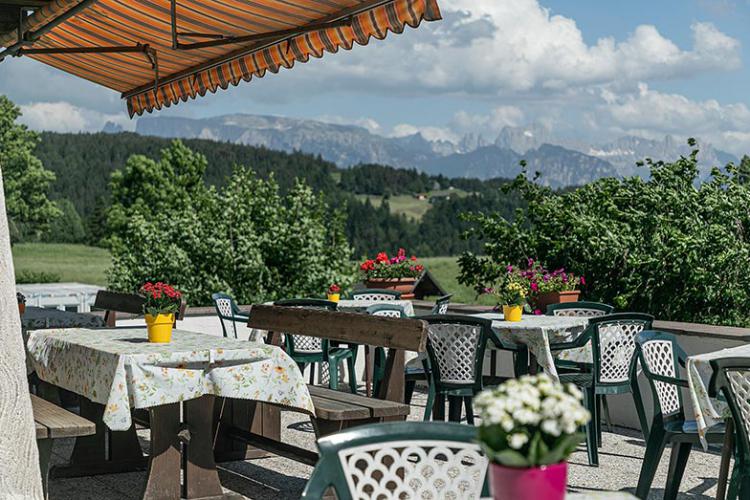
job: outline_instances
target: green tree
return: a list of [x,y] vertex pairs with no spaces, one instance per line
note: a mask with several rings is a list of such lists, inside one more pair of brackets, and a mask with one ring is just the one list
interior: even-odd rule
[[212,292],[225,291],[233,293],[240,302],[255,302],[283,297],[322,295],[331,282],[347,285],[352,281],[351,250],[344,235],[344,225],[340,216],[329,216],[331,209],[304,182],[300,181],[284,196],[272,176],[266,180],[258,177],[253,170],[238,165],[222,190],[206,186],[202,179],[206,166],[205,158],[176,141],[155,161],[139,155],[131,157],[123,171],[114,173],[112,177],[113,204],[109,211],[108,223],[112,232],[110,240],[114,262],[108,276],[111,288],[132,292],[147,280],[167,281],[181,289],[192,305],[208,305]]
[[20,109],[5,96],[0,95],[0,166],[4,180],[7,212],[12,242],[36,238],[48,231],[50,222],[61,213],[48,198],[50,186],[55,179],[55,174],[45,169],[42,163],[33,153],[38,141],[38,135],[16,121],[21,115]]
[[528,209],[518,211],[514,220],[495,214],[474,214],[467,217],[473,225],[471,232],[483,240],[485,257],[467,253],[460,258],[462,283],[478,286],[489,282],[498,262],[517,263],[528,257],[536,258],[551,267],[565,267],[587,278],[584,294],[587,298],[614,304],[618,309],[648,312],[667,320],[750,326],[750,275],[746,272],[750,257],[750,185],[745,183],[740,168],[731,164],[722,169],[714,168],[709,179],[698,183],[697,151],[672,163],[645,161],[651,178],[601,179],[578,189],[558,194],[527,180],[524,172],[510,188],[517,190],[528,204]]
[[71,201],[67,199],[55,200],[55,205],[60,212],[60,216],[55,218],[51,223],[48,235],[45,239],[50,242],[63,243],[83,243],[86,239],[86,229],[82,220]]

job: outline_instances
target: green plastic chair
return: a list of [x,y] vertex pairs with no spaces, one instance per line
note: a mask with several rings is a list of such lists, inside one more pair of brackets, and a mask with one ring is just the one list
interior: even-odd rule
[[736,444],[735,465],[726,498],[732,499],[737,498],[745,499],[750,497],[750,358],[726,358],[722,359],[709,360],[714,371],[709,386],[709,395],[717,398],[720,392],[729,405],[734,423],[735,440]]
[[[672,444],[669,470],[664,495],[664,499],[675,499],[678,493],[680,484],[692,446],[700,442],[695,421],[686,421],[682,399],[681,388],[689,387],[687,380],[680,378],[680,365],[684,367],[687,357],[676,341],[673,335],[657,331],[642,331],[637,338],[637,355],[644,373],[652,389],[654,404],[654,412],[636,492],[637,498],[646,499],[664,450],[667,444]],[[724,424],[710,428],[705,436],[709,443],[721,443],[724,439]]]
[[610,305],[598,302],[582,301],[573,302],[553,304],[548,305],[546,311],[546,315],[565,316],[590,317],[596,317],[614,313],[614,307]]
[[642,429],[648,429],[637,379],[635,347],[637,334],[652,327],[653,316],[641,313],[617,313],[591,319],[585,331],[575,340],[565,344],[570,348],[580,348],[591,342],[593,362],[590,371],[560,373],[559,378],[562,383],[572,383],[580,387],[584,393],[586,406],[593,416],[586,428],[586,439],[589,465],[598,466],[598,447],[601,443],[601,424],[599,420],[599,395],[632,393]]
[[[574,302],[553,304],[548,305],[546,311],[546,315],[553,316],[578,317],[585,317],[589,318],[598,317],[614,313],[614,307],[603,303],[587,301],[578,301]],[[562,373],[570,371],[579,372],[591,371],[592,368],[591,363],[582,363],[578,361],[558,359],[556,361],[556,368]],[[597,395],[597,408],[603,408],[605,421],[611,428],[611,422],[606,395]],[[553,354],[568,349],[564,344],[551,344],[551,350]]]
[[435,303],[431,311],[431,314],[436,315],[444,315],[448,313],[449,304],[453,294],[448,294],[438,298]]
[[[345,360],[348,366],[350,391],[355,395],[357,391],[357,385],[355,369],[355,354],[351,348],[333,347],[328,339],[292,334],[284,334],[286,350],[289,355],[297,364],[302,372],[308,364],[311,364],[310,383],[314,383],[315,363],[327,363],[329,370],[329,387],[334,390],[338,390],[338,365]],[[334,310],[338,307],[335,302],[319,299],[309,299],[287,299],[274,302],[276,306]]]
[[388,301],[399,300],[402,294],[398,291],[383,289],[359,289],[361,290],[356,290],[351,293],[351,298],[355,300]]
[[249,316],[241,311],[231,296],[224,293],[213,293],[212,298],[216,311],[220,321],[224,337],[229,337],[229,327],[231,324],[231,331],[235,340],[237,337],[236,321],[246,325],[249,320]]
[[427,359],[423,361],[423,367],[429,378],[429,391],[424,416],[425,421],[430,420],[434,405],[435,411],[434,419],[441,420],[445,418],[444,410],[446,397],[450,403],[449,421],[460,422],[462,401],[467,413],[467,422],[473,425],[474,421],[472,398],[483,389],[483,366],[485,350],[488,342],[493,337],[491,331],[491,321],[486,319],[461,315],[432,315],[419,318],[427,323]]
[[[385,303],[377,304],[370,306],[366,309],[367,314],[384,317],[399,318],[409,318],[403,306],[396,304],[390,304],[386,302]],[[380,384],[385,376],[385,368],[386,356],[385,349],[381,347],[374,347],[373,374],[373,394],[378,394]],[[372,348],[370,345],[368,349]]]
[[415,422],[398,422],[365,425],[331,435],[318,440],[320,457],[301,498],[305,500],[320,500],[332,489],[338,500],[397,498],[436,498],[474,499],[490,497],[487,474],[488,460],[477,442],[476,427],[444,422],[419,423]]

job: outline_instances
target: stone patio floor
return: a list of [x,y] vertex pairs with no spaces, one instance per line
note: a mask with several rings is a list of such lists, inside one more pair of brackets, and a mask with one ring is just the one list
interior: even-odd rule
[[[585,492],[591,490],[627,491],[633,493],[637,482],[645,446],[640,432],[616,428],[614,433],[604,432],[603,446],[600,450],[600,464],[598,468],[588,466],[585,449],[581,447],[569,460],[569,487],[571,491]],[[298,499],[313,468],[284,458],[266,458],[255,460],[220,464],[219,468],[221,481],[226,490],[240,494],[249,499]],[[50,480],[50,500],[97,500],[101,499],[136,500],[140,498],[146,476],[145,472],[139,472],[66,479]],[[715,498],[720,459],[718,451],[708,452],[693,448],[680,491],[679,499],[710,499]],[[298,413],[284,412],[282,416],[282,439],[315,450],[315,442],[309,419]],[[667,449],[659,467],[649,499],[662,499],[669,457]],[[73,440],[58,440],[53,451],[53,463],[64,463],[72,450]],[[417,392],[414,398],[410,420],[420,420],[423,414],[425,395]],[[145,452],[148,445],[149,430],[143,430],[138,432]]]

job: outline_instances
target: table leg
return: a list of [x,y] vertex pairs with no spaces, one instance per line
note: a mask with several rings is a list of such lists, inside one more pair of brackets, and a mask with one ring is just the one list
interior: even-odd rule
[[178,433],[180,429],[180,403],[174,403],[150,408],[151,436],[148,475],[143,498],[145,500],[170,500],[179,499],[181,492],[180,478],[181,468],[181,444],[178,438]]
[[384,377],[380,384],[378,398],[403,403],[404,401],[405,377],[404,371],[405,367],[405,351],[401,349],[390,348],[386,360]]
[[214,460],[212,432],[214,396],[208,395],[184,402],[184,421],[190,434],[189,439],[185,447],[186,461],[185,459],[184,490],[186,499],[193,499],[222,496],[222,489]]
[[734,426],[732,417],[725,420],[725,436],[722,450],[719,475],[717,486],[717,493],[716,500],[725,500],[726,496],[727,486],[729,474],[730,463],[734,449]]

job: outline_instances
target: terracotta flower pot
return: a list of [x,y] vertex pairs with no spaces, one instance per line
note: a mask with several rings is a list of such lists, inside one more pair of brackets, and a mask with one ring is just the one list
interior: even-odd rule
[[491,463],[490,472],[490,482],[494,500],[564,500],[566,491],[567,477],[567,462],[563,462],[548,466],[529,468],[515,468]]
[[571,290],[573,291],[552,292],[548,292],[537,295],[534,300],[534,308],[541,310],[542,314],[546,314],[546,309],[548,305],[552,304],[576,302],[579,300],[580,294],[580,290]]
[[401,299],[410,299],[414,298],[414,290],[416,282],[416,278],[402,278],[396,279],[375,278],[366,280],[366,287],[372,289],[383,289],[401,292]]

